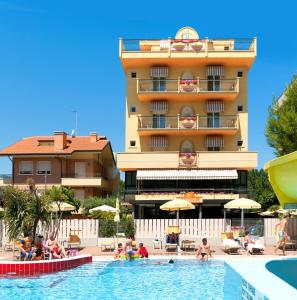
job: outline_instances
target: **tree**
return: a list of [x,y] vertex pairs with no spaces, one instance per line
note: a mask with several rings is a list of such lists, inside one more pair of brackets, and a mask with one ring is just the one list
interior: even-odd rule
[[248,172],[248,190],[250,190],[254,199],[261,204],[263,210],[267,209],[271,206],[275,204],[279,204],[276,196],[269,182],[267,173],[262,169],[260,170],[256,170],[256,169]]
[[80,201],[74,197],[74,192],[72,189],[63,187],[64,186],[52,186],[52,188],[48,190],[44,191],[43,195],[47,198],[49,202],[53,203],[53,202],[57,205],[58,209],[57,214],[57,220],[56,229],[53,236],[57,236],[60,226],[61,221],[63,214],[63,212],[60,207],[63,202],[65,202],[76,207],[76,210],[78,210],[80,206]]
[[29,233],[33,235],[33,239],[35,239],[37,226],[40,221],[42,225],[48,225],[50,217],[48,212],[49,208],[49,203],[46,198],[42,196],[38,196],[36,192],[35,187],[33,185],[29,187],[29,191],[21,190],[12,186],[6,187],[4,191],[4,219],[8,227],[8,236],[10,240],[16,239],[20,236],[25,236],[29,234]]
[[285,100],[280,103],[275,99],[269,109],[269,114],[267,122],[266,129],[265,133],[267,141],[270,147],[274,148],[275,155],[279,156],[287,154],[297,150],[297,77],[294,76],[290,84],[286,89],[284,93],[284,98]]

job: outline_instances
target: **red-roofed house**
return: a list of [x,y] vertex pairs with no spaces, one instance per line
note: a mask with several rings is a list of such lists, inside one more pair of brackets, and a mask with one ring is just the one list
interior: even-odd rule
[[90,196],[104,196],[117,193],[119,181],[119,174],[110,143],[104,136],[99,136],[94,131],[88,136],[69,136],[64,132],[54,132],[54,136],[38,136],[25,138],[5,148],[0,152],[0,156],[7,156],[11,158],[12,162],[12,184],[20,188],[27,188],[27,183],[28,178],[32,178],[35,182],[36,186],[40,190],[56,185],[60,185],[73,188],[76,194],[76,197],[82,200]]

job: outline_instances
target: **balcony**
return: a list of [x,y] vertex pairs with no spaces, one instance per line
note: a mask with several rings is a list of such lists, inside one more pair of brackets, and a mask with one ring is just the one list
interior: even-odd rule
[[[122,153],[117,153],[117,167],[122,171],[142,169],[156,169],[160,168],[167,169],[174,169],[180,167],[180,152],[176,151],[165,151],[161,152],[154,152]],[[216,151],[211,152],[205,151],[196,152],[196,167],[201,168],[231,168],[247,170],[252,169],[257,167],[257,152]]]
[[156,96],[158,99],[175,100],[183,100],[190,101],[212,99],[234,100],[237,96],[239,92],[239,78],[231,79],[210,80],[197,78],[195,79],[186,80],[178,78],[179,79],[137,79],[137,93],[140,101],[151,101],[156,99]]
[[256,38],[228,38],[224,39],[186,39],[182,40],[172,39],[119,39],[119,53],[124,69],[135,67],[136,65],[140,67],[147,67],[151,66],[152,62],[161,64],[174,65],[178,64],[185,66],[190,66],[202,64],[215,64],[224,59],[224,65],[229,66],[234,66],[251,67],[256,55],[257,42]]
[[138,132],[140,136],[143,136],[157,134],[176,135],[180,135],[217,134],[234,135],[237,131],[239,127],[239,121],[238,116],[226,116],[214,117],[202,116],[198,115],[191,117],[182,117],[179,115],[175,116],[138,116]]
[[61,180],[61,184],[62,186],[73,187],[98,187],[103,188],[107,187],[108,183],[106,179],[98,174],[92,174],[94,175],[84,177],[80,177],[73,175],[67,175],[62,177]]

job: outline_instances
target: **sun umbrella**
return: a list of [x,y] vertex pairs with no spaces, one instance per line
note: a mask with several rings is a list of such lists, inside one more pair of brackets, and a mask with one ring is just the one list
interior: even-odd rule
[[96,207],[89,210],[89,212],[97,212],[95,211],[109,212],[116,213],[116,208],[106,205],[103,205]]
[[178,199],[176,199],[169,201],[162,205],[160,207],[161,210],[172,211],[177,211],[177,224],[179,227],[179,211],[182,210],[186,210],[195,209],[195,207],[193,204],[186,200],[176,198]]
[[275,212],[279,214],[284,214],[285,215],[290,213],[289,210],[286,210],[281,208],[281,209],[276,210]]
[[3,212],[4,210],[1,206],[0,208],[0,212]]
[[274,216],[275,214],[275,212],[273,211],[263,211],[265,212],[260,212],[259,215],[262,216]]
[[231,209],[241,209],[241,225],[243,228],[244,224],[244,209],[257,209],[261,208],[261,205],[255,201],[250,199],[244,198],[238,198],[240,199],[236,199],[229,202],[224,205],[224,208]]
[[55,202],[54,201],[51,205],[50,212],[57,212],[61,211],[59,212],[68,211],[74,211],[76,208],[72,205],[65,202],[60,202],[59,205]]
[[120,207],[119,200],[117,197],[116,204],[116,213],[114,218],[114,222],[116,222],[116,233],[117,243],[118,241],[118,225],[120,221]]

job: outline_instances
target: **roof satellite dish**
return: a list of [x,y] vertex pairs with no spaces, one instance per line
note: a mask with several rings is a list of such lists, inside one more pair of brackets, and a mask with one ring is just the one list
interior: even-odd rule
[[75,137],[75,132],[74,128],[71,132],[71,136],[74,137]]

